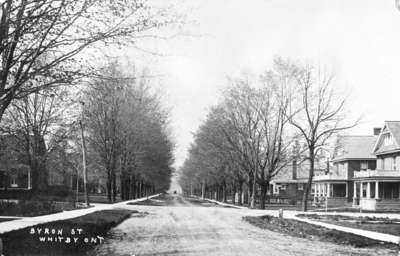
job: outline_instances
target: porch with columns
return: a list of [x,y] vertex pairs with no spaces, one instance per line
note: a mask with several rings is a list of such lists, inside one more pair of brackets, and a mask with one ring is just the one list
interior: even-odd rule
[[359,207],[365,210],[394,209],[400,209],[400,180],[367,180],[363,181],[356,181],[354,186],[353,199],[353,207]]
[[326,181],[322,182],[318,182],[313,184],[314,205],[319,206],[324,205],[328,207],[342,207],[346,206],[349,196],[349,183],[345,181]]

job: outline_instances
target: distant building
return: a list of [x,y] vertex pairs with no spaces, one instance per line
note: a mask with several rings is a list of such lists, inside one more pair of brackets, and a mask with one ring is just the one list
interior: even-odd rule
[[[46,159],[46,165],[44,165],[35,173],[32,168],[29,161],[32,148],[29,144],[25,143],[24,136],[18,137],[14,135],[0,135],[0,198],[30,198],[34,189],[34,178],[39,179],[44,186],[38,188],[42,193],[50,195],[56,195],[67,196],[72,187],[72,174],[74,171],[68,163],[68,156],[65,152],[62,147],[54,148],[50,154],[45,155]],[[41,147],[47,149],[43,139]],[[36,175],[41,177],[34,177]]]
[[31,171],[26,154],[16,138],[12,136],[8,136],[2,135],[0,138],[0,191],[26,191],[32,189],[32,178]]

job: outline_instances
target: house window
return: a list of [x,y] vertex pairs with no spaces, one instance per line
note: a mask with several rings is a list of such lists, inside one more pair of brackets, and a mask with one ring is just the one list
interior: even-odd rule
[[339,162],[338,167],[337,175],[341,176],[345,176],[346,174],[346,167],[344,163],[340,163]]
[[12,175],[11,178],[10,182],[10,186],[13,188],[17,188],[18,186],[17,180],[17,176],[16,175]]
[[274,184],[273,189],[274,190],[273,193],[275,194],[279,194],[279,190],[280,186],[276,184]]
[[390,133],[386,133],[384,136],[383,141],[383,145],[385,146],[392,145],[393,143],[393,139],[391,134]]
[[361,162],[361,168],[359,169],[364,170],[368,169],[368,165],[367,162]]
[[396,162],[396,158],[394,157],[388,157],[383,159],[383,169],[386,170],[397,170]]

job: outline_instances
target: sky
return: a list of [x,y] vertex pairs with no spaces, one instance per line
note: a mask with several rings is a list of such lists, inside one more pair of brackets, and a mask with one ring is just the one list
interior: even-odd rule
[[372,135],[372,127],[381,127],[385,120],[400,120],[400,11],[396,7],[395,0],[304,0],[300,1],[278,0],[159,0],[176,4],[176,11],[187,13],[188,21],[184,28],[185,33],[173,39],[159,43],[156,48],[164,53],[147,63],[155,73],[159,74],[157,83],[163,93],[163,99],[171,111],[171,126],[176,145],[175,154],[175,167],[179,168],[184,161],[194,133],[205,118],[210,107],[218,102],[222,88],[226,85],[227,77],[235,77],[246,71],[257,74],[271,67],[274,57],[279,56],[328,68],[336,75],[338,86],[345,87],[350,94],[349,99],[350,119],[363,115],[363,122],[351,131],[351,134],[364,135]]

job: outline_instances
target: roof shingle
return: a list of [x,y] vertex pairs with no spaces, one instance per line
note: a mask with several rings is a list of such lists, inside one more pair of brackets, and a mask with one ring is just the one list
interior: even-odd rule
[[376,157],[372,154],[373,150],[376,140],[376,136],[339,136],[337,142],[333,155],[332,161],[336,162],[351,159],[376,159]]

